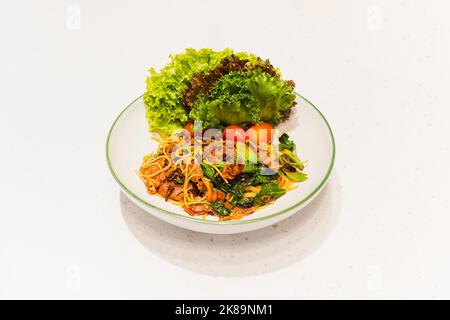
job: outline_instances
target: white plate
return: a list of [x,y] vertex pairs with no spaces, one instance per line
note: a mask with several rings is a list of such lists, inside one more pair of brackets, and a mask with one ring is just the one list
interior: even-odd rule
[[308,165],[305,170],[309,176],[307,181],[299,184],[297,189],[288,192],[273,204],[250,215],[245,217],[241,220],[220,222],[216,217],[211,216],[205,219],[200,217],[191,217],[179,207],[169,203],[158,197],[147,194],[145,186],[136,173],[142,162],[143,156],[156,150],[157,143],[151,140],[145,113],[145,105],[141,96],[133,101],[118,117],[112,126],[108,136],[106,151],[108,164],[112,174],[125,194],[136,204],[151,214],[167,222],[177,226],[195,231],[208,233],[227,234],[245,232],[262,228],[280,221],[294,214],[300,210],[316,197],[326,184],[333,168],[335,156],[335,142],[330,126],[324,117],[316,107],[303,97],[298,96],[297,100],[298,104],[294,109],[289,119],[277,127],[280,134],[286,131],[296,144],[298,153],[303,161],[308,160]]

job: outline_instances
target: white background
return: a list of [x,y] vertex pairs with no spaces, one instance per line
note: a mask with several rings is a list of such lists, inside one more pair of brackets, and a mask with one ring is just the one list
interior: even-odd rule
[[[0,298],[270,298],[450,298],[450,231],[450,153],[448,139],[450,135],[450,2],[446,0],[241,1],[118,1],[2,1],[0,5],[0,143]],[[310,99],[322,110],[334,129],[338,150],[335,171],[327,189],[311,206],[290,220],[258,232],[234,236],[209,236],[184,231],[155,220],[127,201],[108,172],[104,154],[106,134],[117,113],[145,90],[145,80],[149,66],[163,67],[168,54],[183,51],[185,47],[246,50],[268,58],[282,70],[286,79],[295,79],[298,91]]]

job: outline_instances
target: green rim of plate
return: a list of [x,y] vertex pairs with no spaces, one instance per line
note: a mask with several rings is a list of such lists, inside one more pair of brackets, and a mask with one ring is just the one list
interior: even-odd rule
[[270,219],[276,217],[292,210],[306,203],[319,192],[320,192],[327,182],[331,174],[334,165],[336,154],[336,148],[335,139],[331,128],[325,117],[317,107],[307,99],[296,92],[296,95],[304,100],[317,111],[325,123],[329,131],[333,149],[329,167],[325,176],[321,182],[310,194],[300,201],[288,208],[276,213],[267,216],[245,220],[221,221],[210,221],[183,215],[160,208],[145,201],[135,194],[124,185],[118,177],[113,168],[111,162],[109,155],[109,146],[111,135],[116,124],[123,114],[137,101],[141,99],[143,95],[140,96],[131,102],[116,118],[109,131],[106,143],[106,157],[109,169],[114,178],[124,192],[125,192],[131,197],[140,203],[152,209],[171,216],[181,219],[202,224],[224,225],[237,225],[258,222]]

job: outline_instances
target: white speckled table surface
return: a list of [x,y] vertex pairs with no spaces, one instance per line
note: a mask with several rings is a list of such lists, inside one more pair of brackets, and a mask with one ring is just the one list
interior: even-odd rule
[[[450,35],[450,1],[349,0],[345,1],[259,1],[259,5],[238,1],[174,1],[119,3],[86,0],[56,1],[6,1],[0,5],[0,37],[2,44],[0,67],[0,140],[2,145],[0,179],[0,298],[254,298],[450,298],[450,257],[448,253],[450,218],[450,153],[448,139],[450,135]],[[132,204],[119,190],[107,168],[104,153],[106,134],[116,115],[145,89],[145,79],[149,66],[162,67],[168,54],[181,51],[186,47],[233,48],[257,53],[281,68],[286,79],[295,79],[299,92],[313,101],[330,121],[337,139],[337,162],[329,185],[310,206],[286,221],[253,233],[224,236],[199,234],[179,229],[153,218]]]

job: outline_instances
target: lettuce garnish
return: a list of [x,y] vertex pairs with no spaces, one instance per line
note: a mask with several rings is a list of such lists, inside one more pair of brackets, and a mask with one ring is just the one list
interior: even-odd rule
[[189,116],[192,120],[203,121],[203,126],[207,128],[216,127],[223,125],[240,125],[245,127],[247,125],[262,122],[268,122],[275,125],[281,121],[288,113],[293,105],[296,98],[291,86],[288,82],[271,76],[259,70],[248,72],[232,72],[222,77],[216,84],[208,96],[200,96],[194,104]]
[[[170,134],[182,128],[189,120],[198,120],[203,121],[203,127],[219,127],[231,124],[247,125],[263,121],[276,124],[288,116],[291,107],[295,104],[294,85],[292,81],[285,81],[280,78],[279,70],[274,68],[268,60],[264,61],[255,55],[243,52],[235,53],[230,48],[219,52],[209,49],[187,49],[184,53],[170,56],[170,62],[158,72],[152,67],[146,82],[147,88],[143,98],[146,105],[146,114],[149,124],[150,131],[155,131],[162,134]],[[230,72],[221,66],[225,63],[241,63],[245,60],[245,65],[242,72]],[[198,79],[202,79],[205,88],[192,86]],[[186,95],[192,99],[187,104]]]
[[188,120],[188,114],[182,102],[182,92],[188,88],[189,81],[195,73],[201,73],[207,71],[216,67],[223,58],[233,53],[232,49],[226,49],[222,51],[218,52],[208,49],[195,50],[193,49],[186,49],[185,53],[170,56],[170,62],[162,69],[158,72],[153,68],[150,69],[150,75],[147,79],[147,90],[144,96],[144,101],[146,105],[146,115],[149,122],[150,131],[155,131],[165,134],[169,134],[185,125]]

